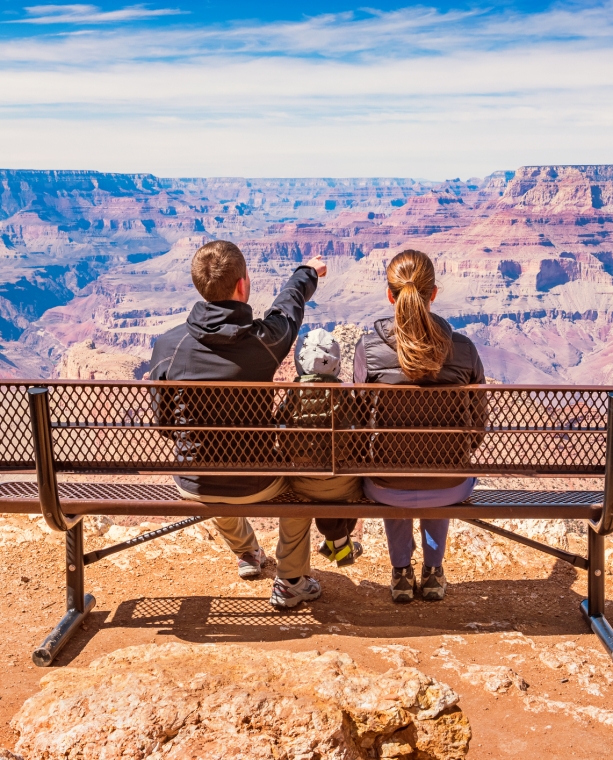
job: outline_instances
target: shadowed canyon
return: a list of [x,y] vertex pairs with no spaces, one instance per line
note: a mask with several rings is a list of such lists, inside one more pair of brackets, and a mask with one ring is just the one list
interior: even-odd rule
[[330,272],[307,307],[307,325],[331,327],[342,322],[370,326],[375,318],[389,314],[384,295],[386,262],[399,250],[421,248],[433,257],[442,287],[435,310],[477,343],[489,376],[504,382],[610,384],[613,380],[612,310],[613,280],[613,165],[536,166],[492,173],[487,178],[438,182],[415,179],[285,179],[199,178],[163,179],[148,175],[127,175],[64,171],[0,171],[0,254],[3,275],[0,284],[0,376],[11,378],[55,375],[70,346],[77,344],[130,354],[136,376],[143,375],[155,337],[183,320],[197,297],[189,274],[191,255],[206,241],[217,238],[235,241],[247,255],[252,277],[252,301],[256,314],[262,313],[284,279],[298,263],[320,252],[327,258]]

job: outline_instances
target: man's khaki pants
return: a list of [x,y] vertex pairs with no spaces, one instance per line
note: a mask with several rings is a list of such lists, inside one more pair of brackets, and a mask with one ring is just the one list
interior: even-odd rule
[[[310,536],[311,518],[280,517],[279,522],[279,538],[276,551],[277,567],[277,577],[282,578],[294,578],[310,574]],[[241,517],[214,517],[211,521],[233,553],[238,556],[247,553],[254,554],[259,547],[257,538],[247,518]],[[252,495],[243,497],[234,497],[195,495],[177,486],[179,492],[182,498],[212,504],[216,503],[233,504],[250,504],[275,498],[287,488],[287,480],[283,477],[279,477],[272,484],[262,491]]]

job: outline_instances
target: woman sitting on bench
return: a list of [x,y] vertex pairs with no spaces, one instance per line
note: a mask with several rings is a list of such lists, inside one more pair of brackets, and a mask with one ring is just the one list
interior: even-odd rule
[[[445,320],[431,312],[430,308],[437,295],[434,266],[427,255],[419,251],[407,250],[395,256],[387,267],[387,297],[394,306],[395,317],[376,321],[374,333],[363,336],[356,346],[354,365],[354,382],[371,383],[426,385],[476,384],[485,382],[484,370],[475,346],[468,338],[454,331]],[[364,479],[364,493],[378,503],[401,507],[438,507],[458,503],[469,497],[475,485],[476,478],[430,477],[376,477]],[[411,602],[418,584],[410,561],[415,547],[413,536],[413,519],[384,519],[392,567],[391,591],[394,602]],[[420,519],[420,525],[424,557],[421,576],[421,589],[424,600],[440,600],[445,596],[446,580],[442,566],[449,522],[443,519]],[[377,410],[379,423],[383,414],[391,417],[396,426],[402,426],[404,416],[408,420],[413,412],[394,409]],[[444,411],[433,410],[434,424],[441,425],[440,418]],[[420,410],[421,417],[428,414],[428,410]]]

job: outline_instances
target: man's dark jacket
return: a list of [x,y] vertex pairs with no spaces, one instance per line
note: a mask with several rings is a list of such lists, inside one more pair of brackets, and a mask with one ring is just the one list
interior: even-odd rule
[[[151,362],[150,380],[190,381],[207,380],[254,381],[272,381],[275,371],[291,349],[302,323],[306,302],[310,300],[317,287],[317,273],[312,267],[300,266],[294,272],[262,319],[254,319],[252,309],[248,304],[231,300],[216,302],[199,301],[194,306],[186,322],[176,327],[159,337],[154,346]],[[255,494],[274,482],[274,477],[252,476],[183,476],[176,479],[181,488],[194,494],[240,497]]]

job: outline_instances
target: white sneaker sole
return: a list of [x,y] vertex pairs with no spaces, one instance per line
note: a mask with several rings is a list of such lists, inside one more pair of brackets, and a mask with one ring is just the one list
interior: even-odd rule
[[263,551],[258,552],[259,559],[259,563],[256,567],[250,566],[245,566],[242,568],[239,567],[238,572],[239,577],[244,578],[260,576],[262,568],[265,564],[267,560],[267,558]]
[[261,573],[261,567],[258,568],[254,567],[248,567],[244,568],[239,568],[238,573],[239,577],[243,578],[259,576]]
[[273,593],[268,602],[273,606],[279,608],[292,608],[304,601],[311,601],[317,599],[321,596],[321,589],[311,594],[302,594],[298,596],[287,599],[286,598],[277,596]]
[[390,584],[390,589],[393,602],[398,603],[409,603],[414,600],[417,589],[417,585],[415,577],[413,577],[410,589],[399,589]]

